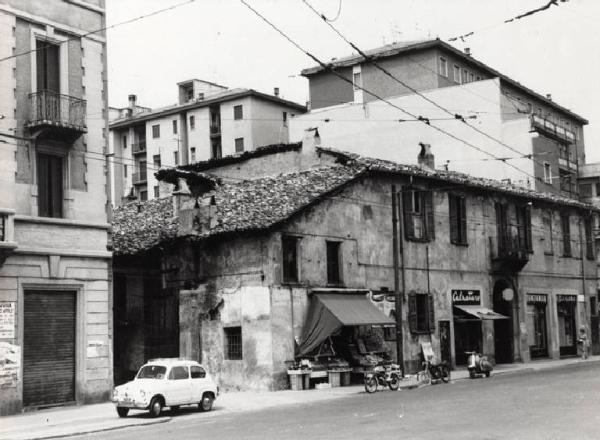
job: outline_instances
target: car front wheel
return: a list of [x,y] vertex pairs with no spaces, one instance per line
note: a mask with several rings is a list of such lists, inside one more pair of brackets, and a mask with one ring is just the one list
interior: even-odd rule
[[214,400],[211,394],[207,393],[205,393],[202,398],[202,399],[198,405],[200,410],[206,412],[211,410],[213,405],[213,400]]
[[119,417],[123,418],[127,416],[129,411],[129,408],[119,407],[116,408]]
[[154,397],[151,401],[149,407],[149,412],[151,417],[157,417],[161,414],[163,405],[161,399],[157,397]]

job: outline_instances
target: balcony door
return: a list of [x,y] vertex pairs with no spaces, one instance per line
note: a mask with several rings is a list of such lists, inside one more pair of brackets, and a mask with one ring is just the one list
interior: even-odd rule
[[46,41],[38,40],[36,42],[36,66],[37,89],[38,92],[47,91],[58,93],[60,92],[60,67],[59,46]]
[[63,217],[63,157],[49,154],[37,153],[38,215],[44,217],[52,217],[59,218]]

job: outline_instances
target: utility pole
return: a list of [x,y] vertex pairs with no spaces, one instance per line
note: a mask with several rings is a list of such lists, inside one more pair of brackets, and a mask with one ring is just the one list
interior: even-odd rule
[[[403,340],[402,321],[402,297],[404,293],[404,288],[400,293],[399,278],[399,244],[398,221],[398,209],[396,185],[392,184],[391,188],[392,194],[392,221],[393,243],[393,258],[394,280],[395,313],[396,329],[396,340],[397,362],[401,369],[402,378],[404,376]],[[402,281],[404,286],[404,275]],[[400,237],[400,244],[402,239]]]

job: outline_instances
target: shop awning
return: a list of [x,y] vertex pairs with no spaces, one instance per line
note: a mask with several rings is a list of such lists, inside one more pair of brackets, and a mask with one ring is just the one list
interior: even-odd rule
[[395,321],[383,313],[370,301],[365,293],[345,293],[313,293],[306,320],[300,346],[299,345],[297,356],[306,355],[315,349],[328,337],[344,326],[369,325],[394,325]]
[[495,312],[487,308],[480,306],[457,305],[453,306],[468,314],[482,320],[490,320],[509,319],[508,317]]

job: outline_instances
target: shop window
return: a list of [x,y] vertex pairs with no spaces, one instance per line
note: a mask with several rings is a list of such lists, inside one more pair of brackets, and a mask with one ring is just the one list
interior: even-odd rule
[[283,277],[283,283],[295,283],[299,281],[298,272],[297,250],[298,242],[298,238],[294,237],[282,237],[282,255]]
[[242,360],[242,327],[228,327],[224,328],[225,340],[225,359],[230,360]]
[[544,253],[549,255],[553,254],[553,237],[552,214],[553,214],[551,210],[546,210],[542,213],[544,244]]
[[38,215],[42,217],[52,217],[59,218],[63,216],[63,157],[49,154],[38,153],[37,157]]
[[435,238],[434,227],[434,219],[433,208],[432,191],[420,190],[409,188],[402,191],[403,218],[404,232],[407,240],[416,241],[430,241]]
[[411,333],[432,333],[435,329],[433,297],[430,295],[422,293],[411,293],[408,298],[409,302],[408,307],[409,317],[409,325]]
[[241,105],[237,105],[233,107],[234,111],[234,120],[239,120],[243,119],[243,106]]
[[449,205],[450,237],[451,243],[459,245],[467,245],[467,223],[466,204],[466,200],[464,196],[449,194]]
[[586,252],[586,258],[589,260],[595,260],[594,244],[594,240],[592,224],[592,218],[593,217],[589,216],[584,219],[585,240]]
[[326,241],[327,261],[327,284],[332,285],[338,285],[342,284],[341,279],[340,272],[340,242]]
[[152,126],[152,137],[155,138],[160,138],[160,125],[157,124]]
[[562,236],[563,252],[563,256],[568,257],[572,256],[571,244],[570,227],[570,217],[568,214],[564,214],[561,216]]

